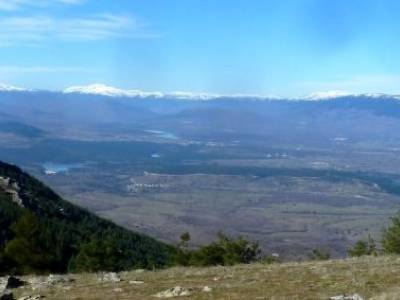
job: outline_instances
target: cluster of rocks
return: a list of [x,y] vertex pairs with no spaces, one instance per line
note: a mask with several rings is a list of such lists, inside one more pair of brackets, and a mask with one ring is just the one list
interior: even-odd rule
[[104,272],[106,273],[101,273],[98,279],[99,281],[104,283],[109,282],[115,283],[120,282],[121,282],[121,278],[119,277],[117,273],[113,272]]
[[13,181],[9,178],[3,177],[0,176],[0,189],[4,191],[7,194],[11,196],[11,200],[15,203],[21,207],[24,207],[23,202],[19,195],[20,188],[19,187],[17,183]]
[[[18,278],[13,276],[6,276],[8,277],[0,278],[0,300],[15,300],[12,290],[20,287],[25,285],[26,283]],[[26,299],[20,299],[23,300],[28,300]]]
[[[74,280],[67,276],[61,275],[54,275],[52,274],[46,277],[34,277],[28,278],[24,281],[14,276],[8,276],[0,278],[0,300],[15,300],[14,294],[14,290],[24,286],[29,286],[33,291],[39,289],[44,286],[65,285],[74,281]],[[18,298],[17,300],[38,300],[44,298],[43,296],[39,295],[29,295]]]
[[[158,293],[154,295],[153,296],[157,298],[167,298],[182,297],[191,296],[195,291],[196,293],[196,289],[192,288],[184,288],[179,286],[175,286],[177,287],[174,287]],[[206,286],[199,290],[200,291],[206,293],[210,293],[212,290],[212,288]]]

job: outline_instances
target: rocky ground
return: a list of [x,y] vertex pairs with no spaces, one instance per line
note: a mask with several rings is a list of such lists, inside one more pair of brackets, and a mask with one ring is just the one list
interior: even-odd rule
[[6,277],[0,279],[0,299],[34,300],[43,299],[83,299],[121,299],[138,300],[171,298],[184,299],[276,299],[322,299],[345,300],[380,299],[400,299],[400,257],[387,257],[367,258],[313,262],[291,263],[268,265],[259,264],[228,267],[200,268],[174,268],[157,271],[150,271],[138,270],[120,273],[75,274],[42,276]]

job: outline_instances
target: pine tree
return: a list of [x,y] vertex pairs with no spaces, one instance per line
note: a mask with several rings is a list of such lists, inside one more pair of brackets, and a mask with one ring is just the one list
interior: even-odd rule
[[6,244],[5,251],[6,257],[15,263],[19,271],[23,273],[32,272],[39,270],[45,271],[51,269],[52,259],[50,254],[43,247],[40,241],[41,226],[36,216],[30,212],[25,212],[22,216],[12,227],[12,231],[14,234],[14,238]]
[[390,254],[400,254],[400,213],[399,213],[391,219],[392,223],[392,224],[385,228],[383,232],[382,241],[381,241],[384,252]]

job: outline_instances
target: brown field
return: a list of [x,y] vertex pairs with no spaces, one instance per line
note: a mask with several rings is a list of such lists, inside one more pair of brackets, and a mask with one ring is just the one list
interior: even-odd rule
[[[154,295],[167,289],[178,286],[191,290],[191,295],[186,297],[180,297],[176,299],[241,299],[302,299],[328,299],[333,296],[358,293],[365,299],[399,299],[400,289],[398,284],[400,276],[400,257],[380,257],[376,258],[366,257],[365,258],[316,262],[304,262],[267,265],[259,264],[228,267],[198,268],[175,268],[158,271],[135,271],[118,274],[123,281],[115,283],[105,283],[99,282],[99,274],[90,274],[68,275],[75,280],[71,283],[43,286],[34,290],[30,285],[16,290],[15,295],[19,297],[29,295],[41,295],[48,299],[66,300],[113,299],[139,300],[156,299]],[[202,291],[205,286],[212,289],[208,292]]]

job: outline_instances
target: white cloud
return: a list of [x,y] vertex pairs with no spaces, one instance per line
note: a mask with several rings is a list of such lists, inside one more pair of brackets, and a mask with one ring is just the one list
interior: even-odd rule
[[37,74],[38,73],[90,73],[95,71],[93,70],[80,67],[52,67],[34,66],[30,67],[18,66],[0,65],[0,75],[5,76],[22,74],[33,73]]
[[84,2],[83,0],[0,0],[0,10],[7,11],[13,11],[21,9],[25,7],[43,7],[56,4],[73,5],[75,5],[80,4]]
[[74,18],[56,18],[48,16],[20,17],[10,17],[0,18],[0,47],[19,45],[39,45],[47,40],[52,42],[63,41],[95,41],[113,38],[150,38],[155,36],[145,32],[142,24],[132,17],[123,15],[105,14],[86,17]]

